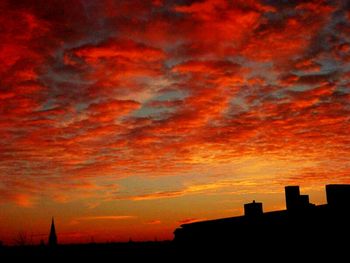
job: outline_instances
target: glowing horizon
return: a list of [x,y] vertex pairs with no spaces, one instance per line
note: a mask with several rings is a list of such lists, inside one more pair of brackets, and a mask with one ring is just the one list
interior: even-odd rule
[[25,1],[5,0],[0,3],[1,20],[0,41],[0,223],[0,240],[11,245],[19,232],[26,231],[36,244],[42,238],[47,241],[51,216],[55,216],[58,239],[61,243],[141,240],[172,239],[174,228],[185,222],[240,215],[244,203],[254,199],[263,202],[265,211],[284,208],[283,186],[292,184],[301,185],[301,191],[310,194],[311,201],[318,204],[325,202],[324,185],[332,183],[350,183],[350,30],[350,6],[346,1],[208,0],[104,0],[100,1],[72,0]]

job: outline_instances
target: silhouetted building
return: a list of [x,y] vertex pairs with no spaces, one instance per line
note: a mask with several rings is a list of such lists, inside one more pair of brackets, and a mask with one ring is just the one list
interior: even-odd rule
[[254,199],[252,203],[244,204],[244,212],[245,216],[252,217],[257,217],[262,215],[263,213],[263,208],[262,203],[258,202],[257,204]]
[[300,201],[299,206],[303,208],[307,208],[310,204],[309,199],[309,195],[300,195]]
[[339,207],[350,206],[350,185],[334,184],[329,184],[331,185],[326,185],[326,189],[327,201],[328,205],[329,205],[333,207]]
[[244,216],[232,217],[184,224],[174,232],[174,241],[182,247],[187,248],[197,246],[203,251],[202,246],[209,246],[208,249],[220,249],[227,245],[231,248],[235,248],[238,251],[251,246],[254,242],[255,247],[265,251],[274,247],[286,253],[293,251],[309,251],[310,247],[320,250],[328,250],[332,247],[338,248],[349,243],[343,243],[342,240],[348,240],[350,233],[350,185],[327,185],[326,188],[328,204],[318,205],[310,204],[308,195],[300,195],[300,191],[299,186],[285,186],[286,210],[275,211],[263,213],[262,203],[253,202],[244,205]]
[[50,231],[48,242],[48,245],[52,247],[56,246],[57,244],[57,237],[55,227],[54,220],[53,216],[52,219]]
[[297,211],[301,209],[305,209],[309,207],[310,205],[309,200],[309,196],[307,195],[300,195],[300,191],[299,186],[286,186],[285,189],[286,207],[288,211],[292,212]]

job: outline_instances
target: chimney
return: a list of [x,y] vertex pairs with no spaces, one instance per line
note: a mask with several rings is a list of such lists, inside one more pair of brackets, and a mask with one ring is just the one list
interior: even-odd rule
[[256,201],[254,199],[252,203],[250,203],[244,204],[244,213],[246,217],[252,217],[252,218],[260,216],[263,214],[263,208],[262,203],[258,202],[254,202]]

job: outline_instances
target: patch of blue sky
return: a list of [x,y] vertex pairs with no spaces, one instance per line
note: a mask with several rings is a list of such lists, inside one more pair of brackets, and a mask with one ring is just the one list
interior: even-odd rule
[[132,116],[135,117],[143,118],[148,117],[155,119],[162,119],[162,116],[164,116],[164,114],[169,112],[169,109],[159,108],[155,108],[146,106],[142,106],[142,107],[134,112],[133,112]]
[[271,74],[272,71],[273,73],[273,63],[271,62],[263,62],[245,61],[243,65],[243,66],[251,69],[251,70],[247,75],[247,79],[256,78],[263,78],[267,84],[273,85],[277,83],[277,75],[275,74]]
[[[148,102],[143,104],[141,108],[133,112],[133,116],[138,117],[150,117],[156,119],[161,119],[167,116],[167,114],[172,113],[175,109],[168,107],[154,107],[148,106]],[[167,102],[165,101],[181,100],[185,98],[187,96],[185,91],[180,90],[173,90],[164,92],[152,98],[147,102],[153,101],[162,101]]]

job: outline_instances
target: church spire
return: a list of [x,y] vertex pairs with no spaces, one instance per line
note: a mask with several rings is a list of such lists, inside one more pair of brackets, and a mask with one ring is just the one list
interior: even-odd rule
[[49,236],[48,245],[51,246],[56,246],[57,244],[57,237],[55,228],[54,219],[52,216],[52,220],[51,227]]

